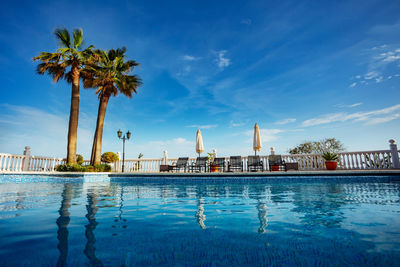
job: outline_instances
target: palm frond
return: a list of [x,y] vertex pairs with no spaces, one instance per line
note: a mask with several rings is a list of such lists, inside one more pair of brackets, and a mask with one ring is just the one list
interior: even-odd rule
[[57,28],[54,32],[55,35],[58,40],[60,41],[59,44],[60,47],[66,47],[71,48],[71,44],[70,35],[67,29],[65,28],[59,29],[61,28]]
[[83,43],[83,33],[82,29],[75,29],[73,30],[73,34],[74,48],[76,49],[80,48]]

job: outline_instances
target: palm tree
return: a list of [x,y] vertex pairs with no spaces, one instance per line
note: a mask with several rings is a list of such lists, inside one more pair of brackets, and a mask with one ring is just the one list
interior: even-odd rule
[[59,47],[56,52],[41,52],[39,56],[34,57],[33,60],[41,62],[37,67],[37,73],[42,74],[46,73],[53,77],[53,82],[58,82],[60,78],[64,78],[68,83],[72,83],[72,89],[70,113],[68,133],[67,158],[67,163],[70,164],[76,163],[77,134],[79,113],[79,87],[80,73],[82,68],[87,62],[92,54],[93,45],[85,49],[82,49],[83,41],[83,34],[82,29],[74,29],[72,35],[72,41],[70,34],[67,29],[63,29],[56,29],[54,33],[58,41],[59,39]]
[[107,105],[110,97],[113,96],[117,96],[119,92],[130,98],[132,97],[132,93],[136,93],[138,88],[142,83],[140,78],[136,75],[129,75],[133,68],[140,64],[133,60],[126,60],[125,57],[126,48],[124,46],[123,48],[114,50],[112,49],[108,51],[96,50],[92,64],[88,64],[82,72],[84,88],[97,88],[96,93],[99,98],[99,103],[97,120],[92,149],[90,164],[93,165],[101,164],[101,154],[103,127]]

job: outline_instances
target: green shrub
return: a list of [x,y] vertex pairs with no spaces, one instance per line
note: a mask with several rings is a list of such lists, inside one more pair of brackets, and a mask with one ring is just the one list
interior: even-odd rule
[[113,152],[106,152],[102,154],[101,159],[102,162],[111,163],[113,163],[119,160],[119,159],[118,155]]
[[85,167],[80,166],[82,165],[76,164],[66,164],[64,165],[59,165],[55,167],[56,171],[63,172],[81,172],[85,171]]
[[106,164],[97,164],[99,165],[95,165],[94,168],[96,172],[110,172],[112,169],[110,165]]
[[84,159],[82,155],[78,154],[76,156],[76,160],[78,165],[82,165],[84,161]]

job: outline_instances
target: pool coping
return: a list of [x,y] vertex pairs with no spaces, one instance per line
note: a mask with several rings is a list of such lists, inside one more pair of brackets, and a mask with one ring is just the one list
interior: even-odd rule
[[4,172],[0,172],[0,175],[12,175],[16,176],[23,175],[42,176],[61,177],[72,177],[83,178],[98,177],[98,176],[110,178],[115,177],[123,178],[148,177],[189,177],[193,178],[200,177],[226,178],[235,177],[288,177],[286,176],[295,177],[302,177],[306,176],[309,177],[332,176],[400,176],[400,169],[392,169],[388,170],[355,170],[315,171],[298,171],[276,172],[235,172],[213,173],[208,172],[204,173],[172,173],[168,172],[162,173],[132,173],[98,172]]

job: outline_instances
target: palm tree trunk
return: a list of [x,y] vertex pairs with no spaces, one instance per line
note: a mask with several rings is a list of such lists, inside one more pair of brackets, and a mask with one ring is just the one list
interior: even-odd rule
[[103,128],[106,110],[109,99],[109,96],[103,94],[100,98],[99,104],[97,121],[96,125],[96,129],[93,142],[90,164],[94,166],[94,165],[101,164],[101,154],[102,140]]
[[76,164],[77,136],[78,125],[79,113],[79,85],[80,71],[78,66],[72,66],[71,72],[72,80],[72,88],[71,103],[70,112],[69,125],[68,134],[67,157],[67,164]]

